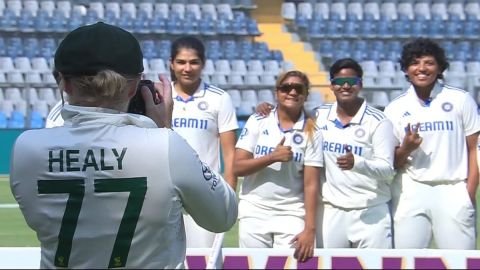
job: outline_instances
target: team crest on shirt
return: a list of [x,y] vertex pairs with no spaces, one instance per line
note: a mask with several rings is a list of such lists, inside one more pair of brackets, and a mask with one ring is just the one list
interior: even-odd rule
[[213,178],[213,174],[208,166],[202,163],[202,169],[203,175],[205,180],[209,181],[210,180]]
[[366,132],[364,129],[360,128],[359,128],[354,132],[356,133],[354,133],[356,137],[361,138],[365,136]]
[[248,129],[247,128],[243,128],[242,132],[241,132],[239,140],[240,139],[241,139],[248,134]]
[[197,106],[198,106],[199,109],[203,111],[208,109],[208,103],[206,101],[202,101],[200,102],[199,102]]
[[444,102],[442,105],[442,109],[446,112],[450,112],[453,108],[453,105],[449,102]]
[[304,141],[304,137],[300,134],[294,134],[293,137],[293,142],[296,144],[300,144]]

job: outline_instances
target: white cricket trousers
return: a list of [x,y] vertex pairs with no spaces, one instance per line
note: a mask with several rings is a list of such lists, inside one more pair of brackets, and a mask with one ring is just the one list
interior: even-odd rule
[[412,179],[405,173],[396,178],[393,184],[394,238],[394,248],[429,248],[433,237],[437,247],[441,249],[476,249],[475,213],[475,209],[469,197],[466,186],[466,181],[448,181],[420,182]]
[[340,208],[327,203],[322,203],[323,215],[320,210],[317,215],[317,224],[322,224],[322,229],[320,233],[317,228],[317,242],[324,240],[323,243],[317,243],[317,247],[330,248],[374,248],[387,249],[392,248],[393,241],[392,236],[392,221],[389,207],[387,203],[359,209],[350,209]]
[[294,247],[290,242],[295,236],[304,230],[304,216],[282,215],[281,211],[268,211],[254,206],[244,201],[238,206],[243,208],[238,212],[248,213],[248,216],[239,217],[239,248],[292,248]]

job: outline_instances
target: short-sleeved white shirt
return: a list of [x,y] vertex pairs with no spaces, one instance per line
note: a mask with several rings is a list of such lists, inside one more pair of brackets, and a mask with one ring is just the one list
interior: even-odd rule
[[[240,202],[244,200],[266,211],[278,211],[285,215],[304,216],[304,191],[303,166],[323,167],[323,154],[321,148],[322,137],[321,132],[315,130],[310,139],[304,131],[306,121],[303,112],[300,119],[296,122],[291,130],[285,131],[281,130],[279,124],[276,110],[273,110],[268,116],[264,117],[254,114],[248,119],[237,142],[236,147],[252,153],[254,158],[265,156],[274,150],[283,137],[285,137],[285,141],[284,145],[291,146],[293,153],[293,159],[288,162],[277,162],[255,173],[245,177],[241,187],[240,196]],[[240,204],[239,214],[239,218],[247,217],[249,213],[242,213],[242,208]]]
[[219,170],[220,166],[220,146],[219,135],[224,132],[238,129],[238,124],[234,107],[231,98],[227,92],[215,86],[206,83],[202,81],[199,87],[191,98],[187,100],[183,100],[174,89],[174,83],[172,83],[174,106],[172,117],[172,128],[186,140],[199,155],[200,159],[209,165],[213,170]]
[[[186,247],[184,227],[182,221],[182,207],[202,226],[216,232],[228,230],[236,221],[237,206],[235,193],[223,179],[200,161],[196,153],[180,136],[170,129],[160,128],[149,118],[141,115],[129,114],[107,109],[80,107],[65,104],[62,113],[66,124],[57,128],[28,130],[19,136],[13,148],[10,179],[12,191],[29,226],[36,231],[41,247],[41,268],[51,269],[60,266],[76,269],[105,269],[113,261],[112,266],[131,268],[183,268]],[[59,239],[65,239],[64,244],[59,247]]]
[[[322,186],[322,193],[324,201],[339,207],[348,208],[363,208],[384,203],[390,200],[390,186],[394,173],[393,165],[394,151],[394,143],[391,123],[381,111],[369,105],[364,101],[359,110],[346,127],[337,118],[337,103],[323,105],[316,109],[317,124],[323,135],[323,149],[325,164],[326,178]],[[346,154],[345,145],[351,148],[354,156],[354,167],[350,170],[341,170],[337,164],[337,158]]]
[[405,169],[407,174],[413,179],[420,181],[455,181],[467,179],[468,163],[466,140],[466,136],[476,133],[480,130],[480,120],[477,105],[469,93],[461,89],[446,85],[436,83],[431,94],[431,100],[426,104],[418,98],[413,86],[409,87],[407,91],[392,101],[385,109],[385,113],[392,122],[397,145],[401,144],[405,135],[405,129],[409,123],[413,126],[420,122],[418,133],[423,139],[418,149],[411,153],[411,158]]

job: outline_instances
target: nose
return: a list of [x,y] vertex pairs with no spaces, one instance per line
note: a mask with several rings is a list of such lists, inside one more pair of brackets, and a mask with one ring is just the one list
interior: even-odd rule
[[187,63],[184,68],[187,72],[188,71],[192,70],[192,69],[191,65]]
[[352,85],[351,85],[347,82],[345,82],[342,86],[342,88],[344,88],[348,89],[352,87]]

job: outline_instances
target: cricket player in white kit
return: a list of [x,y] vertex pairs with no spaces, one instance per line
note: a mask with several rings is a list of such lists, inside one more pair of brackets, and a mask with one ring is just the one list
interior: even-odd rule
[[[227,92],[215,86],[206,83],[200,78],[205,62],[205,49],[203,44],[199,39],[189,36],[185,36],[177,39],[172,43],[170,65],[172,77],[172,83],[174,106],[172,122],[172,128],[186,140],[198,154],[200,159],[216,171],[220,171],[220,149],[222,150],[224,163],[224,176],[228,183],[235,189],[237,180],[232,168],[235,148],[236,132],[238,125],[235,110],[231,98]],[[187,238],[187,248],[211,248],[215,238],[215,233],[204,229],[195,222],[187,212],[184,216]]]
[[236,145],[235,170],[239,176],[245,176],[240,192],[239,215],[239,241],[240,247],[254,248],[284,248],[295,247],[294,257],[300,261],[304,261],[312,256],[315,245],[315,218],[318,196],[320,175],[323,167],[323,154],[321,149],[322,139],[321,133],[315,129],[314,119],[308,119],[304,111],[303,106],[308,94],[309,81],[306,75],[298,71],[290,71],[279,76],[276,86],[277,107],[266,117],[254,114],[248,119],[239,139]]
[[336,98],[336,102],[320,106],[316,111],[317,125],[323,135],[323,148],[326,176],[322,184],[323,210],[323,216],[318,213],[319,220],[316,224],[322,224],[323,231],[317,231],[317,241],[321,242],[323,237],[323,248],[392,248],[392,230],[390,209],[388,204],[391,199],[390,186],[394,173],[393,165],[394,145],[391,123],[381,111],[367,104],[365,100],[357,95],[362,87],[362,79],[363,72],[361,66],[353,59],[347,58],[337,60],[330,69],[331,88]]
[[63,126],[48,129],[30,130],[21,134],[14,145],[10,174],[12,191],[28,224],[36,233],[41,245],[41,268],[75,268],[89,269],[112,268],[183,268],[186,248],[185,235],[182,219],[182,208],[192,216],[198,224],[214,232],[228,231],[237,219],[237,206],[235,193],[220,175],[201,162],[196,153],[183,138],[170,129],[157,127],[170,127],[171,121],[172,105],[170,82],[164,76],[155,86],[156,98],[144,86],[142,90],[147,116],[126,113],[130,98],[134,96],[143,71],[142,54],[138,41],[128,32],[120,28],[102,23],[79,27],[67,35],[55,53],[55,66],[61,74],[60,89],[68,94],[69,104],[65,104],[61,114],[65,122]]
[[384,110],[393,123],[396,143],[395,163],[398,173],[393,186],[394,208],[395,248],[429,248],[433,237],[437,247],[443,249],[476,249],[475,217],[475,196],[478,184],[479,173],[477,159],[477,146],[480,121],[477,105],[469,93],[463,90],[443,84],[443,71],[449,67],[443,49],[429,39],[418,38],[404,45],[400,65],[411,85],[407,91],[392,101]]

